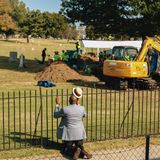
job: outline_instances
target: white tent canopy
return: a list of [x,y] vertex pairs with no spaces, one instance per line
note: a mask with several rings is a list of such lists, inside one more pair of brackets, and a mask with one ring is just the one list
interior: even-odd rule
[[82,40],[82,47],[84,48],[84,52],[85,52],[85,48],[95,48],[97,49],[97,53],[98,53],[100,48],[111,48],[111,49],[115,46],[133,46],[138,48],[139,49],[140,49],[142,42],[143,41],[103,41],[87,40]]

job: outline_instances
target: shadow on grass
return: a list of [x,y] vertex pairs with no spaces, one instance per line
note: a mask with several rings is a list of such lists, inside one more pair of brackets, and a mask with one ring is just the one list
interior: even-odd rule
[[114,85],[116,86],[113,87],[112,88],[107,86],[105,82],[101,81],[97,82],[91,82],[79,80],[71,80],[67,82],[73,82],[71,83],[77,86],[85,87],[95,89],[104,89],[116,91],[127,91],[129,90],[119,89],[118,90],[118,86]]
[[71,81],[67,81],[73,83],[75,85],[83,87],[87,87],[95,89],[106,89],[106,87],[105,82],[91,82],[79,80],[69,80]]
[[25,59],[25,62],[26,68],[19,68],[19,60],[18,60],[14,62],[9,62],[9,57],[5,56],[0,56],[0,69],[6,69],[15,71],[24,72],[35,73],[41,71],[45,66],[44,64],[40,64],[35,61],[36,60],[31,60]]
[[[60,156],[64,156],[62,157],[69,159],[67,158],[71,158],[70,156],[66,155],[62,152],[63,147],[61,142],[58,142],[57,139],[52,140],[54,141],[47,139],[49,138],[39,136],[35,136],[27,133],[19,132],[11,132],[10,135],[10,137],[6,137],[13,141],[12,143],[14,143],[11,145],[16,146],[20,146],[19,149],[21,149],[31,147],[43,147],[44,149],[51,150],[55,150],[60,152],[57,154],[58,158]],[[15,147],[14,149],[16,149]]]
[[18,145],[23,147],[21,148],[25,148],[30,146],[33,147],[40,147],[40,146],[46,149],[50,149],[59,150],[60,152],[62,144],[61,143],[56,141],[57,140],[49,140],[49,138],[37,136],[34,136],[30,134],[21,132],[11,132],[10,135],[10,137],[6,137],[13,141],[13,145]]
[[4,39],[0,39],[0,42],[4,42],[15,43],[28,44],[27,41],[27,40],[26,38],[26,42],[23,42],[20,40],[6,39],[8,40]]

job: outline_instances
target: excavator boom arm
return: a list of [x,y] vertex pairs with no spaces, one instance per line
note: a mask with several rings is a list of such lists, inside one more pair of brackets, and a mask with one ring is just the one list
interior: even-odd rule
[[146,37],[146,38],[143,43],[139,53],[135,60],[135,61],[140,62],[144,62],[146,55],[146,54],[150,48],[152,48],[158,51],[159,53],[160,51],[160,37],[158,36],[153,37],[155,38],[150,37]]

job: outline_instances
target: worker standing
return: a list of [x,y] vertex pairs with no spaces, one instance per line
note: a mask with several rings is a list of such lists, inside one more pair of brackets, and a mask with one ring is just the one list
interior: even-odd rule
[[79,57],[77,52],[74,52],[72,56],[72,59],[77,60],[78,58]]
[[76,49],[78,56],[80,53],[80,42],[78,40],[76,43]]
[[42,59],[42,64],[44,64],[46,56],[46,50],[48,49],[44,48],[42,51],[42,55],[41,53]]

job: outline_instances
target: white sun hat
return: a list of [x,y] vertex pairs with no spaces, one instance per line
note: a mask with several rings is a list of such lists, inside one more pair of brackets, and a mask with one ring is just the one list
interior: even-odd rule
[[82,96],[82,89],[79,87],[75,87],[77,88],[73,88],[72,93],[76,98],[81,98]]

